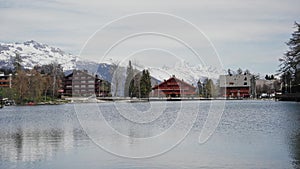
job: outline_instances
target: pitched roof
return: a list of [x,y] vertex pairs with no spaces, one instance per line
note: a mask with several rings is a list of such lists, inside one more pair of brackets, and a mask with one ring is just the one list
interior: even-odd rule
[[179,84],[180,83],[184,84],[192,88],[196,89],[197,88],[192,85],[184,81],[179,79],[174,76],[170,78],[169,79],[164,81],[157,85],[152,88],[154,89],[158,88],[157,87],[162,85],[172,80],[173,79]]

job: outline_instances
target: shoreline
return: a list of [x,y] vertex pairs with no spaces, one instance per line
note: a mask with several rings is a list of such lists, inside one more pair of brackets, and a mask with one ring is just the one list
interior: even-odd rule
[[68,101],[68,103],[99,103],[118,102],[136,103],[141,102],[150,102],[169,101],[209,101],[222,100],[226,101],[241,100],[260,100],[264,101],[269,100],[276,101],[275,98],[262,99],[238,98],[201,98],[197,97],[191,98],[139,98],[141,99],[137,98],[115,97],[108,97],[106,98],[92,98],[94,99],[86,98],[66,98]]
[[260,101],[278,101],[274,98],[262,99],[248,99],[250,98],[245,99],[239,98],[240,99],[234,98],[227,99],[225,98],[140,98],[142,99],[134,98],[130,99],[130,98],[113,97],[107,98],[79,98],[73,97],[75,98],[65,98],[65,100],[60,100],[45,102],[34,103],[30,104],[31,103],[23,104],[17,104],[8,106],[4,106],[4,107],[17,106],[34,106],[53,105],[61,105],[68,104],[83,103],[81,104],[88,103],[100,103],[119,102],[132,103],[151,102],[169,101],[171,102],[176,101],[180,102],[181,101],[216,101],[220,100],[229,101],[235,101],[250,100],[255,101],[253,100]]

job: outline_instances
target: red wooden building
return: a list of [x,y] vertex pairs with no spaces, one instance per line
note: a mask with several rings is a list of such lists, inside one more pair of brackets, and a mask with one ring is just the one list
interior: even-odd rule
[[188,84],[188,83],[178,79],[173,75],[173,77],[172,77],[157,85],[156,85],[152,88],[154,97],[164,97],[162,96],[171,97],[187,97],[194,96],[196,93],[196,87],[195,87],[192,85]]

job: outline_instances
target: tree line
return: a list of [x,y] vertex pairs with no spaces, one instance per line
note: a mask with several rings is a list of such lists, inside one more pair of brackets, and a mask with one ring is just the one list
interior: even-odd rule
[[57,99],[59,96],[58,89],[60,89],[59,85],[61,80],[63,76],[63,70],[61,65],[55,63],[41,66],[36,66],[32,69],[26,69],[20,65],[22,61],[20,56],[17,53],[14,62],[14,69],[3,69],[2,71],[6,73],[12,73],[12,84],[11,88],[0,89],[0,95],[3,97],[15,100],[16,104],[22,104],[30,102],[37,102],[53,100]]
[[204,79],[202,83],[201,83],[200,79],[197,83],[197,94],[198,96],[207,98],[216,97],[220,95],[220,88],[218,84],[214,84],[214,81],[211,79],[208,78]]
[[140,72],[133,68],[131,61],[129,61],[129,63],[127,67],[125,84],[124,88],[125,88],[124,92],[124,96],[127,97],[148,98],[150,93],[152,89],[151,81],[151,77],[149,71],[145,69],[144,70]]

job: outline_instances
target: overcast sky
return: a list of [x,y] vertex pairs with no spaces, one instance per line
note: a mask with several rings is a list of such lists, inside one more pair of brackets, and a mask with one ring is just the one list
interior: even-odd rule
[[[225,69],[230,68],[236,70],[239,66],[243,69],[249,69],[253,72],[264,74],[267,73],[273,73],[277,70],[278,60],[287,49],[285,43],[289,38],[293,30],[294,21],[299,21],[300,12],[299,8],[300,4],[300,0],[288,0],[284,1],[266,0],[251,0],[247,1],[237,0],[216,1],[210,0],[181,1],[167,0],[162,1],[158,0],[145,1],[139,0],[123,1],[105,0],[34,0],[0,0],[0,42],[23,42],[29,40],[33,40],[60,48],[77,56],[81,49],[90,36],[107,23],[118,18],[135,13],[144,12],[160,12],[178,16],[183,18],[197,26],[211,41],[214,45],[218,52],[222,63]],[[160,23],[159,26],[172,30],[175,29],[169,23]],[[120,32],[131,27],[119,27]],[[184,33],[189,31],[184,28],[178,30]],[[145,19],[144,24],[151,22]]]

